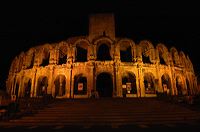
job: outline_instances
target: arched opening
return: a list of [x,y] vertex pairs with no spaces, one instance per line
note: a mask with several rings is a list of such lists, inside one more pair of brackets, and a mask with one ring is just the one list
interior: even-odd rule
[[76,62],[86,62],[87,60],[87,44],[86,47],[83,47],[85,46],[80,44],[76,46]]
[[49,54],[48,52],[47,56],[44,57],[42,62],[40,66],[45,66],[49,65],[50,52]]
[[63,53],[60,49],[59,54],[59,58],[58,65],[66,64],[67,60],[67,54]]
[[141,54],[143,63],[145,63],[152,64],[151,59],[150,57],[154,57],[152,56],[154,53],[153,54],[154,50],[153,43],[152,45],[149,41],[143,40],[145,41],[141,41],[139,44],[141,48]]
[[169,59],[167,59],[168,53],[168,49],[162,44],[158,44],[157,47],[159,58],[159,60],[160,64],[165,65],[167,65],[167,62],[165,62]]
[[64,75],[61,75],[57,76],[54,82],[55,86],[55,97],[58,96],[63,96],[67,93],[65,93],[66,85],[66,79]]
[[145,73],[144,78],[145,93],[146,94],[155,94],[156,93],[155,88],[155,79],[152,73]]
[[59,54],[58,65],[66,64],[67,60],[67,46],[65,45],[63,45],[59,47]]
[[87,94],[87,78],[82,75],[83,74],[80,74],[74,77],[74,94],[80,95],[84,95]]
[[163,93],[167,95],[171,95],[171,83],[170,78],[168,74],[163,74],[161,78],[162,81]]
[[25,82],[25,91],[24,96],[26,97],[30,97],[31,89],[31,80],[30,78],[26,84]]
[[142,59],[143,63],[147,63],[151,64],[151,62],[149,56],[144,56],[146,55],[142,54]]
[[33,52],[31,59],[30,65],[26,68],[29,69],[33,68],[34,64],[35,53]]
[[67,60],[67,55],[63,55],[61,56],[60,54],[59,62],[58,63],[59,65],[66,64]]
[[178,77],[176,77],[176,86],[178,94],[178,96],[184,95],[183,94],[183,84],[181,79],[178,75]]
[[137,94],[136,80],[136,76],[135,75],[130,73],[127,73],[122,76],[123,94],[125,92],[129,94]]
[[97,60],[103,61],[106,60],[111,60],[110,50],[108,46],[105,44],[101,44],[98,49],[97,56]]
[[19,83],[16,83],[15,94],[17,99],[18,96],[19,88]]
[[41,77],[38,79],[37,92],[37,96],[42,96],[46,94],[47,94],[48,81],[47,77],[43,77],[45,76]]
[[160,62],[160,64],[167,65],[165,61],[164,60],[164,59],[161,54],[159,54]]
[[190,87],[188,79],[186,79],[187,89],[187,94],[190,95],[191,95]]
[[122,45],[121,43],[120,48],[120,58],[122,62],[132,62],[132,53],[131,50],[132,52],[131,47],[130,45]]
[[113,87],[112,78],[110,74],[105,72],[102,72],[104,73],[100,73],[97,77],[96,84],[96,89],[98,92],[100,97],[112,97],[113,93]]
[[179,66],[180,65],[180,61],[179,58],[180,60],[177,49],[173,47],[173,48],[170,49],[172,58],[172,61],[175,66]]

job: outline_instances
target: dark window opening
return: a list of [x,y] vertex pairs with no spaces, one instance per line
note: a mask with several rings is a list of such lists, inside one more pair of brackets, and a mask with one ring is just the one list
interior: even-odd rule
[[46,94],[47,94],[48,81],[47,77],[42,77],[44,78],[40,78],[39,77],[38,82],[37,94],[38,96],[42,96]]
[[187,88],[187,94],[190,95],[191,95],[189,82],[187,78],[186,80]]
[[131,51],[131,47],[130,47],[128,48],[126,49],[128,50],[122,51],[124,50],[120,50],[120,57],[122,62],[132,62],[132,56]]
[[183,95],[182,90],[182,83],[178,80],[180,79],[176,78],[176,87],[178,92],[178,96],[182,96]]
[[31,63],[29,67],[26,68],[29,69],[33,68],[34,64],[34,62],[35,54],[33,52],[33,55],[31,59]]
[[171,93],[170,89],[171,91],[171,86],[170,79],[168,75],[164,75],[161,77],[162,83],[163,93],[166,95],[170,95]]
[[102,44],[101,46],[100,44],[97,55],[97,60],[103,61],[106,60],[111,60],[110,52],[109,48],[106,44]]
[[67,60],[67,55],[64,56],[59,58],[59,62],[58,63],[59,65],[66,64]]
[[113,89],[112,76],[111,78],[110,74],[106,73],[102,73],[97,76],[96,85],[96,89],[98,92],[100,97],[112,97],[113,93]]
[[160,60],[160,64],[167,65],[164,59],[160,54],[159,56]]
[[144,78],[145,94],[155,94],[155,88],[153,78],[151,75],[146,75]]
[[81,47],[77,46],[77,51],[76,58],[76,62],[86,62],[87,60],[87,50]]
[[49,65],[50,53],[49,53],[47,58],[44,58],[41,65],[39,66],[45,66]]
[[30,97],[31,89],[31,81],[30,79],[26,85],[25,83],[25,97]]
[[104,30],[103,32],[103,36],[106,36],[106,34]]
[[163,58],[160,58],[160,64],[166,65],[166,64]]
[[16,99],[18,97],[19,85],[17,82],[15,91]]
[[122,85],[126,85],[126,90],[128,94],[137,94],[136,81],[135,76],[131,75],[130,73],[129,76],[130,77],[123,77],[122,80]]
[[128,78],[127,77],[123,77],[122,80],[122,84],[125,85],[126,85],[127,81],[128,83]]
[[74,87],[74,94],[83,95],[87,94],[87,78],[86,77],[82,77],[76,76],[74,82],[75,80]]
[[55,81],[54,84],[55,82],[55,96],[64,96],[65,94],[65,88],[66,84],[65,77],[63,76],[58,76]]
[[143,63],[147,63],[152,64],[149,57],[147,57],[143,55],[142,54],[142,59]]

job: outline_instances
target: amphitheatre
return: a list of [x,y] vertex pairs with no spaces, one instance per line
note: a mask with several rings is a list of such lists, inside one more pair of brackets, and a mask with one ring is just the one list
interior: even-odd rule
[[176,95],[194,95],[198,92],[197,85],[197,79],[194,72],[193,65],[188,55],[185,55],[183,51],[179,51],[174,47],[167,47],[162,43],[154,44],[147,40],[142,40],[138,43],[135,43],[131,38],[121,38],[115,36],[115,21],[114,14],[97,14],[89,16],[89,35],[72,37],[55,43],[46,43],[38,46],[32,47],[28,50],[22,52],[14,58],[10,67],[9,74],[6,83],[7,91],[10,95],[14,95],[17,97],[39,97],[45,94],[51,95],[56,98],[90,98],[94,91],[98,93],[99,97],[106,97],[119,98],[124,97],[128,98],[147,97],[155,97],[162,93],[167,96]]
[[117,37],[114,29],[118,27],[115,23],[115,18],[113,13],[90,14],[89,18],[89,35],[70,37],[64,40],[52,43],[45,43],[32,47],[25,51],[23,51],[13,59],[6,82],[6,94],[11,96],[11,100],[5,105],[0,105],[0,124],[1,130],[21,131],[54,130],[73,130],[93,130],[97,131],[114,130],[138,130],[142,129],[163,130],[179,130],[182,128],[188,131],[200,129],[200,105],[199,90],[197,84],[197,78],[190,58],[182,51],[177,50],[174,46],[168,47],[163,43],[153,43],[148,40],[142,40],[136,43],[132,38]]

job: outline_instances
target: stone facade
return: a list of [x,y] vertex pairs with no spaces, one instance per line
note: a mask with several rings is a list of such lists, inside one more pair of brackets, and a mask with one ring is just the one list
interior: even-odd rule
[[185,55],[183,51],[178,52],[174,46],[169,49],[161,43],[154,45],[148,40],[143,40],[136,44],[134,41],[129,38],[120,38],[115,36],[115,23],[113,14],[97,14],[95,15],[91,15],[89,20],[89,35],[85,36],[72,37],[66,40],[61,41],[57,43],[46,44],[30,48],[29,50],[18,55],[12,62],[6,84],[7,86],[7,90],[11,95],[15,95],[19,97],[32,97],[41,96],[44,94],[50,94],[54,97],[61,98],[90,98],[93,92],[97,91],[100,97],[152,97],[157,96],[158,93],[169,95],[193,95],[197,93],[197,80],[194,72],[193,65],[189,57]]

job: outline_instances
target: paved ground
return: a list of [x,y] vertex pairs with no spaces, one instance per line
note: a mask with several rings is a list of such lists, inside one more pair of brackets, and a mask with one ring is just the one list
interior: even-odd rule
[[[96,124],[92,126],[75,126],[73,125],[69,126],[55,125],[53,122],[52,125],[54,124],[54,126],[41,126],[37,124],[32,126],[19,126],[15,125],[15,122],[10,122],[14,124],[11,125],[1,125],[0,123],[0,132],[5,132],[10,131],[15,132],[19,131],[20,132],[35,132],[39,131],[48,132],[54,132],[54,131],[58,132],[65,131],[67,132],[82,131],[103,132],[107,131],[111,132],[114,131],[118,132],[120,131],[124,132],[126,131],[130,132],[145,131],[157,131],[161,132],[166,131],[168,132],[173,131],[179,132],[178,131],[184,132],[182,131],[190,132],[197,131],[195,132],[200,132],[200,120],[198,120],[194,123],[191,122],[187,123],[171,124],[169,123],[160,125],[158,124],[155,125],[151,124],[146,125],[141,123],[142,124],[134,124],[132,121],[132,124],[121,125],[117,126],[111,126],[107,125],[101,126],[96,125]],[[200,111],[200,107],[198,106],[190,106],[182,104],[181,105],[183,106],[191,109],[196,111]],[[77,103],[77,105],[86,105],[85,102],[81,102],[83,103]],[[113,106],[116,102],[117,101],[115,100]],[[119,105],[120,103],[121,102],[117,102]],[[123,103],[121,103],[122,104],[124,105],[124,101]],[[128,107],[126,107],[126,111]]]
[[200,123],[198,124],[180,124],[172,125],[168,124],[164,125],[128,125],[120,126],[116,128],[111,126],[92,126],[88,128],[89,127],[77,126],[32,126],[27,127],[19,126],[15,127],[15,126],[10,127],[6,127],[0,128],[1,132],[10,131],[17,132],[15,131],[24,132],[33,132],[38,131],[51,132],[57,131],[55,132],[64,131],[69,131],[73,132],[80,131],[88,131],[101,132],[110,131],[108,132],[117,131],[115,132],[121,131],[125,132],[126,131],[160,131],[158,132],[167,131],[181,131],[181,132],[185,131],[190,132],[195,131],[199,132],[200,130]]

